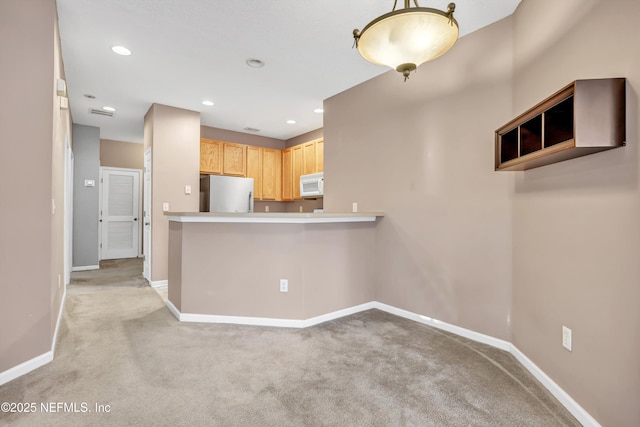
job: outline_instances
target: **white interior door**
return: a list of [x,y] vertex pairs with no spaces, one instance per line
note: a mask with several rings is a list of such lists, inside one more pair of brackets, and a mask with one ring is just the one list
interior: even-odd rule
[[151,148],[148,148],[144,154],[143,200],[143,252],[144,256],[143,271],[143,275],[151,284],[151,165]]
[[101,259],[133,258],[138,256],[140,252],[139,246],[140,234],[140,170],[109,168],[101,168],[102,180],[101,237]]

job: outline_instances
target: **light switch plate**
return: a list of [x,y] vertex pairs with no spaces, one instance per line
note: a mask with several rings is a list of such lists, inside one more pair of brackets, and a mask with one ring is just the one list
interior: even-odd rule
[[56,86],[57,95],[59,96],[66,97],[67,95],[67,89],[65,80],[61,79],[57,79]]
[[562,326],[562,343],[563,347],[567,349],[568,351],[572,351],[572,330],[566,327],[567,326]]
[[95,187],[95,180],[85,179],[84,182],[84,186],[87,187]]

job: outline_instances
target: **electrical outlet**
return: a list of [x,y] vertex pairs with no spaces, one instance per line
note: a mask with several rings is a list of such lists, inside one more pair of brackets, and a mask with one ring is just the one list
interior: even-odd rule
[[358,211],[358,204],[357,202],[353,202],[352,205],[352,211],[353,213],[357,213]]
[[185,195],[190,195],[192,194],[192,190],[191,185],[185,185]]
[[562,343],[563,347],[567,349],[568,351],[572,351],[572,330],[566,327],[567,326],[562,326]]
[[269,209],[269,205],[265,205],[265,212],[267,212],[268,214],[270,207]]
[[169,203],[165,203],[167,202],[163,203],[162,211],[163,210],[165,212],[169,211]]
[[280,279],[280,292],[288,292],[288,279]]

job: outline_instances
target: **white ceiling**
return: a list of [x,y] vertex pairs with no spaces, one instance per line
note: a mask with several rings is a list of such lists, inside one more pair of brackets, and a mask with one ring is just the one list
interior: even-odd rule
[[[322,106],[323,100],[387,71],[387,68],[367,63],[353,47],[353,28],[361,29],[372,19],[391,10],[394,1],[388,0],[89,0],[57,0],[62,50],[72,114],[74,123],[99,127],[101,138],[141,143],[143,139],[143,118],[152,104],[157,103],[200,112],[202,125],[248,133],[244,127],[261,129],[254,134],[285,140],[323,126],[322,115],[312,111]],[[458,0],[455,15],[463,36],[511,14],[522,0]],[[89,108],[98,109],[110,105],[117,110],[112,118],[89,114]],[[448,1],[422,0],[420,6],[446,10]],[[133,52],[131,56],[118,56],[110,50],[115,45],[124,45]],[[263,60],[266,65],[258,69],[248,67],[245,62],[249,57]],[[211,100],[216,104],[211,107],[203,106],[202,100]],[[297,124],[286,124],[289,119],[297,120]],[[95,95],[95,99],[86,99],[85,94]]]

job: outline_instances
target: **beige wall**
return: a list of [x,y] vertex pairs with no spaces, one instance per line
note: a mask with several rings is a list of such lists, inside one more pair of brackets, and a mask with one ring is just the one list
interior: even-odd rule
[[[615,426],[640,425],[640,335],[637,331],[640,320],[640,213],[638,136],[640,71],[637,22],[640,17],[640,4],[636,1],[578,1],[524,0],[515,15],[459,40],[453,50],[436,61],[421,66],[406,84],[396,72],[388,73],[325,101],[325,211],[345,211],[356,201],[361,211],[384,211],[386,217],[377,229],[376,300],[496,337],[510,340],[601,424]],[[627,76],[627,147],[523,172],[493,172],[493,133],[496,128],[575,79]],[[573,328],[573,352],[561,348],[561,325]]]
[[505,20],[464,38],[444,57],[422,66],[406,83],[399,73],[387,73],[325,101],[324,133],[325,143],[325,212],[351,211],[353,201],[357,202],[359,211],[382,211],[387,216],[377,229],[377,258],[374,264],[376,299],[381,302],[500,338],[508,340],[511,291],[511,213],[510,194],[512,175],[493,172],[493,131],[511,117],[512,22]]
[[[199,171],[200,113],[157,104],[153,104],[145,116],[144,129],[144,148],[152,147],[152,182],[151,186],[152,220],[151,252],[152,262],[151,278],[153,282],[168,280],[168,236],[169,232],[168,221],[162,210],[163,203],[169,203],[170,210],[176,212],[199,212]],[[192,194],[185,195],[185,185],[191,185]]]
[[127,168],[134,169],[144,169],[144,144],[110,140],[100,139],[100,166],[105,167]]
[[[513,221],[514,271],[512,331],[514,344],[542,369],[604,426],[640,426],[640,265],[640,209],[638,136],[640,75],[639,33],[640,1],[524,0],[514,17],[515,37],[514,116],[575,79],[614,77],[627,77],[627,147],[515,174]],[[563,324],[573,330],[573,352],[561,348],[561,330]]]
[[[56,21],[55,0],[36,0],[29,2],[11,0],[0,3],[0,27],[4,33],[0,40],[0,50],[5,58],[11,58],[0,67],[0,78],[6,83],[0,105],[0,139],[3,153],[0,157],[0,191],[2,198],[0,205],[0,270],[2,274],[0,285],[0,372],[50,351],[63,291],[64,282],[59,286],[58,277],[63,277],[64,162],[64,135],[71,136],[68,110],[60,110],[54,86],[56,79],[64,77]],[[57,208],[52,215],[53,202]]]
[[[376,223],[295,224],[177,223],[171,222],[169,300],[184,313],[294,319],[306,319],[372,301],[373,295],[371,263],[373,259]],[[289,279],[289,293],[279,293],[279,279]]]
[[249,145],[260,146],[269,148],[280,149],[285,148],[285,141],[273,138],[266,137],[258,135],[238,132],[205,126],[201,126],[200,137],[204,138]]

